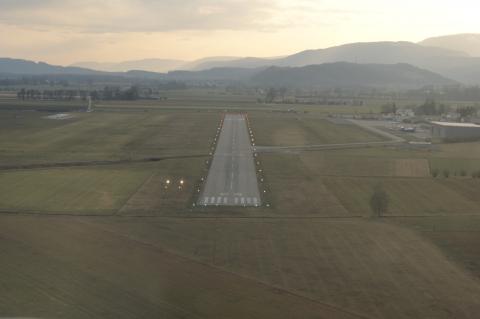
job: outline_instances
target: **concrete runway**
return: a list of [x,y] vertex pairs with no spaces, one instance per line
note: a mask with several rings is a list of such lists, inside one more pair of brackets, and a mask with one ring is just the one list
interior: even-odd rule
[[250,139],[245,116],[238,114],[227,114],[224,119],[222,128],[207,179],[200,197],[199,198],[197,204],[205,206],[260,206],[261,202],[259,189],[257,181],[256,170]]

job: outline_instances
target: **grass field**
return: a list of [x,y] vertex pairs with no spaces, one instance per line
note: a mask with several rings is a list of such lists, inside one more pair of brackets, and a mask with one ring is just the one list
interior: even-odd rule
[[473,318],[479,306],[478,296],[480,289],[473,277],[445,258],[439,249],[411,231],[401,227],[361,220],[245,220],[238,219],[182,220],[176,219],[145,223],[126,220],[120,224],[103,224],[102,228],[167,250],[212,265],[275,287],[294,292],[300,295],[374,318]]
[[299,315],[303,318],[359,318],[347,312],[265,284],[254,279],[245,277],[181,255],[170,252],[157,245],[132,238],[96,225],[72,220],[32,217],[3,216],[0,228],[0,253],[2,260],[0,267],[2,290],[0,297],[0,312],[3,316],[79,318],[222,318],[226,316],[230,318],[289,318]]
[[[480,160],[479,143],[443,144],[427,150],[396,147],[260,154],[265,200],[271,207],[251,208],[192,208],[201,177],[206,177],[208,153],[224,109],[251,109],[249,116],[257,145],[281,146],[379,141],[383,139],[354,125],[336,124],[325,119],[327,108],[298,107],[298,114],[271,111],[287,110],[289,106],[259,105],[250,97],[189,92],[189,97],[177,92],[166,102],[104,103],[93,113],[75,113],[73,118],[61,121],[44,119],[52,113],[24,111],[28,106],[0,111],[0,166],[74,162],[85,162],[88,166],[0,170],[0,317],[84,318],[476,318],[480,309],[480,261],[478,247],[480,228],[480,181],[469,177],[431,178],[431,168],[474,171]],[[381,184],[391,200],[386,218],[371,218],[370,196],[376,184]],[[129,161],[164,156],[174,157],[156,162]],[[124,160],[120,164],[99,165],[97,161]],[[186,159],[182,155],[202,155]]]
[[206,112],[183,112],[147,112],[73,113],[74,118],[65,120],[52,120],[44,118],[47,114],[40,112],[0,112],[0,164],[65,161],[107,160],[138,158],[155,156],[193,154],[208,154],[208,150],[217,125],[220,120],[220,115]]
[[128,168],[117,167],[113,168],[88,168],[56,169],[24,171],[0,172],[0,206],[3,211],[22,211],[73,214],[113,214],[124,205],[127,199],[138,189],[151,173],[150,170],[141,167],[135,168]]
[[307,114],[303,114],[299,115],[295,114],[273,113],[261,112],[263,113],[251,113],[250,118],[251,126],[255,134],[257,144],[263,146],[292,146],[345,143],[368,142],[382,141],[382,138],[355,125],[337,125],[323,118]]

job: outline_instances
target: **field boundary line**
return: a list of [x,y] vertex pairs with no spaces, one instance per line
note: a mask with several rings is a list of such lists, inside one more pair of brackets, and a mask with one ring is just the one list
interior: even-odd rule
[[158,172],[154,172],[140,184],[134,192],[133,191],[129,197],[128,195],[128,197],[120,207],[113,215],[117,215],[121,213],[122,210],[134,196],[138,194],[141,189],[149,182],[153,179],[152,178],[158,174]]
[[103,166],[134,164],[154,162],[158,162],[167,160],[195,158],[208,157],[208,154],[185,154],[183,155],[172,155],[161,157],[150,157],[130,160],[130,159],[117,160],[105,161],[93,161],[71,162],[58,162],[48,163],[34,164],[16,165],[12,165],[0,166],[0,171],[32,170],[41,169],[52,169],[59,168],[80,167]]

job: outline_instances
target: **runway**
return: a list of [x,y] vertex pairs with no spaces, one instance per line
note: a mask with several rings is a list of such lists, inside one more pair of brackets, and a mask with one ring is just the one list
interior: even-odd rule
[[245,115],[239,114],[227,114],[224,119],[223,124],[217,145],[203,190],[197,202],[198,205],[209,206],[260,206],[261,202],[260,193],[257,180],[256,171],[250,136],[247,126]]

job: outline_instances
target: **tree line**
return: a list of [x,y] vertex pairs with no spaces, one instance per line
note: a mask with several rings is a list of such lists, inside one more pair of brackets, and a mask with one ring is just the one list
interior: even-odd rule
[[93,100],[136,100],[140,98],[140,90],[136,85],[125,89],[119,87],[107,86],[105,88],[98,90],[92,90],[90,91],[86,90],[64,89],[49,90],[27,89],[23,88],[17,92],[17,98],[20,100],[61,100],[65,101],[78,100],[85,100],[89,97]]

